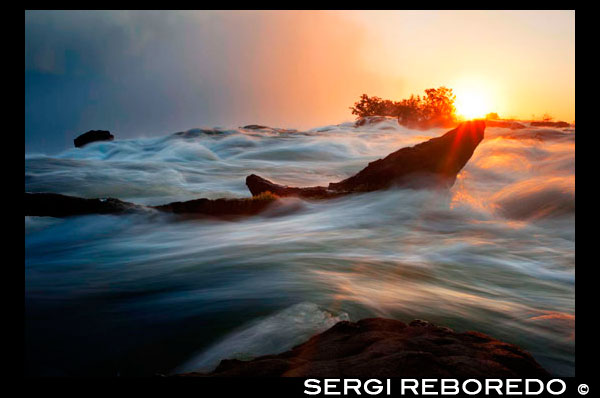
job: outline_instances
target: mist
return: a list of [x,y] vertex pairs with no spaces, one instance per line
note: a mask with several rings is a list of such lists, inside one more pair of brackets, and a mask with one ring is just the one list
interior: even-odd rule
[[25,79],[26,109],[26,152],[55,152],[72,145],[72,138],[90,129],[109,129],[119,139],[164,134],[201,126],[236,126],[253,123],[303,128],[352,118],[348,110],[349,99],[360,95],[360,89],[351,89],[347,81],[374,81],[357,60],[361,46],[361,29],[350,22],[329,13],[284,12],[96,11],[35,11],[26,13]]

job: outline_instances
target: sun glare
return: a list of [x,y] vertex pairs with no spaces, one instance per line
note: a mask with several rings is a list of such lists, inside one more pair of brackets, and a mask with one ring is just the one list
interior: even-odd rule
[[482,118],[490,111],[489,104],[486,97],[483,93],[475,91],[467,91],[463,93],[457,94],[455,106],[457,114],[467,119]]

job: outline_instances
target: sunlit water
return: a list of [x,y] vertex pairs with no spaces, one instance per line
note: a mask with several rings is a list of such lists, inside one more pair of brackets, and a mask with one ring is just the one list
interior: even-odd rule
[[[461,331],[476,330],[524,347],[553,375],[574,375],[574,130],[486,128],[486,136],[450,191],[391,190],[360,194],[330,201],[310,202],[289,198],[262,215],[238,221],[194,220],[182,221],[165,214],[85,216],[63,219],[25,217],[26,335],[26,372],[40,375],[143,375],[213,369],[222,358],[245,358],[284,351],[340,321],[379,316],[408,321],[419,317]],[[288,185],[315,185],[340,180],[357,172],[370,162],[404,146],[412,145],[445,132],[441,129],[425,131],[409,130],[389,121],[354,129],[351,123],[298,132],[206,129],[157,138],[95,143],[54,156],[25,155],[25,191],[55,192],[86,197],[113,197],[151,205],[203,197],[248,197],[244,180],[251,172]]]

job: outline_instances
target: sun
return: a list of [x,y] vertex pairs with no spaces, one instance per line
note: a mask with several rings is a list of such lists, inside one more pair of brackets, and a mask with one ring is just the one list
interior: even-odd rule
[[455,105],[457,114],[467,119],[483,118],[491,110],[487,96],[483,92],[475,90],[469,90],[467,91],[456,93],[456,98]]

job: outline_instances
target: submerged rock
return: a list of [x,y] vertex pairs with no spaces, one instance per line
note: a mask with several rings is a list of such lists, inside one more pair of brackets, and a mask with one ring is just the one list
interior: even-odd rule
[[526,128],[526,126],[520,123],[512,121],[490,120],[486,120],[486,123],[485,121],[487,127],[493,127],[508,128],[512,130],[521,129]]
[[25,192],[25,216],[40,216],[61,217],[90,214],[110,214],[121,213],[141,208],[141,207],[132,203],[113,198],[101,198],[89,199],[59,194],[53,193],[29,193]]
[[457,175],[471,157],[475,149],[484,137],[485,122],[480,120],[462,123],[456,128],[440,136],[414,146],[403,148],[390,154],[386,157],[372,162],[365,168],[355,175],[337,183],[330,183],[327,188],[322,186],[302,188],[279,185],[254,174],[247,177],[246,183],[251,193],[255,195],[268,190],[279,196],[297,196],[307,198],[328,198],[356,192],[365,192],[384,189],[394,186],[399,186],[415,188],[436,187],[448,188],[453,185]]
[[361,320],[355,323],[346,321],[339,322],[331,328],[286,352],[276,355],[266,355],[247,361],[231,359],[222,361],[212,373],[186,373],[181,376],[265,376],[272,377],[283,376],[323,378],[369,378],[408,377],[412,378],[433,377],[450,377],[455,378],[478,377],[488,378],[525,377],[540,378],[550,376],[533,358],[530,354],[518,347],[477,332],[457,333],[448,328],[436,326],[426,321],[416,320],[408,324],[393,319],[372,318]]
[[266,129],[270,127],[261,125],[254,124],[250,124],[252,125],[248,125],[241,127],[244,129],[248,129],[255,130]]
[[551,121],[534,121],[530,123],[531,126],[544,127],[557,127],[559,128],[570,127],[570,124],[566,122],[562,121],[553,122]]
[[111,141],[115,138],[109,131],[101,130],[90,130],[74,139],[74,143],[75,147],[82,147],[89,143],[99,141]]
[[380,123],[389,119],[396,120],[396,118],[389,118],[385,116],[365,116],[367,117],[362,117],[357,120],[354,125],[354,127],[360,127],[366,125],[373,125],[379,123]]

